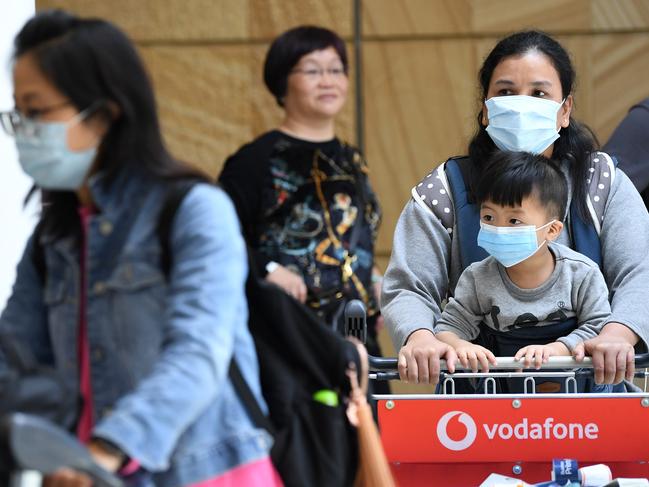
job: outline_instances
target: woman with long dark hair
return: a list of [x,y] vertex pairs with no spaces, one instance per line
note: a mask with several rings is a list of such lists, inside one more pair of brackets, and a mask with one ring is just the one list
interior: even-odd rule
[[[75,433],[104,468],[129,475],[131,484],[167,486],[274,485],[276,475],[268,457],[272,439],[252,423],[227,376],[233,354],[255,397],[263,407],[254,344],[246,326],[247,310],[244,287],[247,272],[246,253],[234,207],[223,191],[205,182],[201,174],[173,158],[163,144],[152,87],[139,56],[129,39],[110,23],[96,19],[83,19],[58,10],[35,15],[16,36],[13,72],[16,110],[1,115],[4,129],[15,138],[21,166],[42,193],[43,212],[19,265],[13,292],[0,319],[0,332],[32,351],[38,362],[56,367],[82,399]],[[158,223],[170,190],[188,179],[194,183],[181,202],[163,243]],[[79,473],[64,470],[48,478],[49,486],[89,485],[89,480]]]
[[[634,347],[645,351],[649,338],[649,302],[646,298],[646,283],[649,279],[649,218],[637,192],[624,173],[616,169],[609,155],[597,151],[599,145],[590,130],[572,117],[575,74],[568,53],[557,41],[542,32],[528,31],[513,34],[501,40],[487,56],[479,73],[481,107],[477,117],[477,130],[468,147],[468,158],[457,164],[448,162],[433,171],[412,190],[412,197],[402,212],[395,233],[392,257],[384,280],[382,299],[382,311],[399,352],[399,370],[402,378],[412,381],[438,382],[439,358],[446,358],[452,369],[456,359],[455,351],[435,338],[431,330],[440,316],[443,300],[452,295],[459,276],[468,262],[483,259],[476,242],[478,220],[470,221],[477,214],[471,198],[475,182],[480,180],[484,163],[497,150],[524,151],[543,155],[559,162],[569,183],[571,207],[566,220],[568,230],[561,233],[558,242],[581,251],[592,251],[597,256],[609,288],[612,313],[598,337],[583,342],[573,351],[577,360],[587,354],[593,357],[596,383],[617,383],[633,374]],[[464,202],[451,199],[449,166],[459,167],[468,192]],[[581,244],[581,229],[584,224],[588,238]],[[470,243],[461,236],[474,231]],[[571,306],[569,298],[557,306]]]

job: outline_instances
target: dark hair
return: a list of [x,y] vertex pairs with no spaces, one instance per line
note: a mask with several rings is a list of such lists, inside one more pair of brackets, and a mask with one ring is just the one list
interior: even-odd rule
[[336,51],[347,73],[348,69],[348,60],[344,41],[334,32],[325,28],[314,26],[299,26],[283,33],[273,41],[267,53],[264,65],[264,81],[268,89],[275,97],[278,104],[283,107],[283,100],[287,90],[287,79],[291,71],[303,56],[315,51],[333,47]]
[[502,206],[520,206],[523,199],[532,195],[538,198],[539,202],[544,206],[549,216],[558,220],[563,220],[566,212],[568,193],[566,178],[557,164],[544,156],[523,152],[495,151],[486,163],[482,170],[482,177],[476,188],[476,199],[479,204],[489,201]]
[[[556,70],[559,77],[564,98],[573,93],[575,82],[575,74],[569,54],[559,43],[547,34],[537,31],[523,31],[511,35],[499,41],[484,61],[479,73],[482,101],[486,98],[493,72],[497,65],[506,58],[536,51],[545,54]],[[559,133],[560,137],[554,143],[552,158],[562,164],[568,164],[572,181],[573,197],[577,204],[580,215],[585,219],[589,219],[586,204],[587,187],[586,183],[589,167],[589,155],[598,148],[599,144],[591,130],[586,126],[574,120],[571,115],[568,127],[562,128]],[[478,128],[469,145],[469,156],[475,168],[474,177],[481,180],[481,166],[497,148],[482,124],[482,109],[477,116]]]
[[[149,177],[165,179],[184,177],[203,177],[199,172],[175,160],[166,149],[162,138],[152,86],[142,62],[130,40],[120,30],[110,23],[99,19],[83,19],[60,10],[40,12],[26,23],[15,39],[14,60],[26,54],[33,56],[43,75],[80,110],[97,106],[93,116],[102,116],[110,125],[99,146],[96,164],[93,168],[102,171],[104,184],[110,185],[123,170],[138,172]],[[60,235],[72,231],[76,225],[69,216],[76,213],[77,200],[75,192],[43,191],[44,208],[42,218],[43,230]]]

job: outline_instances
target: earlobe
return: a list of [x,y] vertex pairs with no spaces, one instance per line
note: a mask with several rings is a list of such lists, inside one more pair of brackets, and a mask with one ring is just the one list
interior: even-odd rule
[[106,102],[106,107],[109,113],[112,120],[116,120],[121,116],[122,112],[122,111],[119,105],[115,102],[111,100],[110,100]]
[[573,99],[572,95],[568,95],[565,100],[563,105],[561,109],[561,119],[560,123],[561,127],[566,128],[569,126],[570,121],[570,117],[573,103]]

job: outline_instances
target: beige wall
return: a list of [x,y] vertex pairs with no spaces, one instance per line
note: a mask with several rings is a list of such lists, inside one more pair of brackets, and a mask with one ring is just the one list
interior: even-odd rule
[[[386,264],[395,222],[413,184],[433,166],[451,155],[462,154],[472,130],[478,101],[476,73],[483,58],[501,35],[517,29],[536,27],[554,34],[570,49],[577,67],[576,116],[589,124],[604,142],[630,105],[649,95],[649,0],[401,0],[363,0],[363,36],[366,150],[373,173],[373,181],[386,213],[377,249],[381,264]],[[59,7],[112,20],[128,32],[137,43],[149,67],[156,87],[166,138],[174,154],[217,174],[225,157],[243,143],[277,124],[281,113],[261,82],[261,66],[269,40],[285,29],[303,23],[316,23],[335,29],[350,42],[353,33],[352,0],[36,0],[37,9]],[[339,120],[339,135],[353,142],[355,122],[351,98]]]

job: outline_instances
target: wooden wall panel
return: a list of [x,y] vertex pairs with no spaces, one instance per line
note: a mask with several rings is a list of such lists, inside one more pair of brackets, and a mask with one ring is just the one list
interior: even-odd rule
[[598,36],[591,43],[591,58],[597,61],[592,63],[592,76],[593,94],[591,102],[593,113],[592,120],[593,126],[602,143],[605,142],[631,106],[649,96],[649,36],[645,32],[636,34],[613,34]]
[[128,33],[131,38],[141,42],[158,42],[167,43],[206,40],[216,41],[226,39],[247,40],[250,36],[249,22],[250,10],[249,0],[75,0],[36,0],[36,5],[39,10],[50,8],[63,8],[85,16],[95,16],[108,19],[116,23]]
[[639,29],[646,30],[649,28],[649,2],[646,0],[592,0],[592,24],[594,29],[606,31],[617,30],[635,30]]
[[167,47],[144,47],[141,51],[153,78],[166,141],[174,155],[198,165],[213,175],[217,174],[226,155],[236,149],[242,140],[252,138],[252,102],[249,94],[251,90],[252,57],[248,46],[210,46],[189,48]]
[[471,121],[476,106],[472,79],[475,65],[473,43],[467,40],[446,40],[411,42],[370,42],[365,47],[365,76],[364,81],[366,116],[367,154],[374,171],[374,180],[384,208],[384,221],[378,244],[380,252],[389,252],[394,225],[413,185],[433,167],[450,155],[462,153],[465,142],[472,129]]
[[472,31],[480,33],[506,33],[522,29],[536,28],[550,32],[583,31],[590,29],[590,0],[555,0],[533,1],[507,0],[472,0]]
[[363,34],[371,37],[414,36],[454,34],[462,33],[467,34],[471,32],[471,0],[440,0],[436,1],[424,0],[409,0],[405,1],[383,0],[370,0],[362,3],[363,27]]
[[342,37],[348,37],[352,35],[352,0],[301,0],[297,1],[275,0],[247,0],[250,4],[250,33],[252,38],[271,39],[288,28],[302,24],[315,24],[336,30]]
[[[550,32],[585,31],[591,28],[591,0],[548,0],[541,2],[514,0],[404,0],[400,1],[388,0],[370,0],[363,3],[363,33],[370,37],[411,37],[453,35],[472,35],[499,34],[532,27]],[[605,16],[608,9],[606,5],[599,5],[600,14]]]

